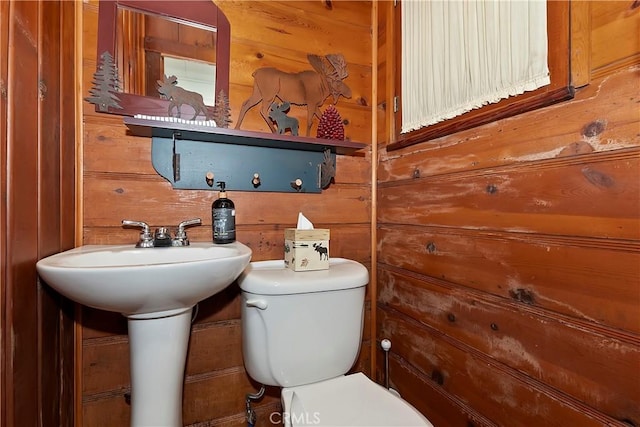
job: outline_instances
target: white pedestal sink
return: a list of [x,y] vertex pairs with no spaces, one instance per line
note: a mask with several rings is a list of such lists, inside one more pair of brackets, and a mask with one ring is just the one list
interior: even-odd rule
[[221,291],[234,281],[249,263],[252,251],[242,243],[236,242],[230,244],[193,243],[185,247],[153,248],[136,248],[132,245],[89,245],[80,247],[42,259],[37,264],[37,271],[44,281],[63,295],[79,303],[95,308],[122,313],[128,320],[131,368],[131,398],[132,404],[131,427],[153,426],[182,427],[182,395],[186,355],[190,333],[192,307],[197,303]]

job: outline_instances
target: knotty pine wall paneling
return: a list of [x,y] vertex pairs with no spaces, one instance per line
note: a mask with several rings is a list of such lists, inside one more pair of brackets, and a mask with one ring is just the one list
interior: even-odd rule
[[[391,384],[438,426],[567,426],[640,425],[640,133],[639,85],[640,77],[640,42],[636,36],[640,25],[640,8],[632,1],[574,2],[572,6],[574,51],[581,72],[575,75],[581,84],[573,100],[396,151],[379,150],[378,181],[378,293],[377,297],[378,337],[391,339]],[[389,54],[380,65],[389,71]],[[388,86],[378,92],[393,96]],[[388,18],[379,24],[389,29]]]
[[[242,102],[251,94],[253,82],[251,75],[258,67],[271,66],[287,71],[312,69],[306,58],[307,53],[319,54],[342,53],[348,64],[349,77],[345,80],[354,93],[351,99],[341,98],[336,106],[344,121],[346,137],[364,143],[371,142],[371,3],[356,1],[335,2],[299,1],[216,1],[231,23],[231,46],[230,101],[233,127]],[[177,225],[183,219],[202,217],[203,226],[189,228],[191,241],[211,241],[211,205],[218,192],[175,190],[155,172],[151,164],[150,139],[128,135],[121,117],[95,113],[93,105],[84,102],[83,172],[83,244],[135,243],[138,232],[120,227],[122,218],[146,221],[153,227]],[[321,194],[298,194],[229,192],[237,207],[237,239],[251,247],[254,261],[283,258],[283,228],[295,226],[298,212],[304,212],[317,226],[331,229],[331,256],[355,259],[370,267],[370,181],[371,177],[370,154],[367,149],[353,156],[338,156],[336,182]],[[242,360],[239,288],[234,284],[222,293],[201,303],[192,333],[186,370],[183,422],[190,426],[245,426],[245,394],[260,388],[245,373]],[[117,314],[82,308],[82,343],[81,410],[79,426],[101,426],[128,425],[129,407],[126,398],[129,387],[129,362],[126,319]],[[83,2],[83,92],[88,95],[96,65],[96,31],[98,19],[98,1]],[[264,399],[256,406],[261,424],[269,424],[269,413],[279,409],[279,391],[270,388]],[[355,368],[369,373],[370,327],[367,314],[361,354]],[[241,128],[269,132],[256,107],[246,115]],[[299,118],[302,129],[306,123],[306,108],[293,106],[290,115]]]

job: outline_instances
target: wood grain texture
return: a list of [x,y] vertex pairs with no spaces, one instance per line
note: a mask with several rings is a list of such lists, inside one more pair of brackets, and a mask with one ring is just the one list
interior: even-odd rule
[[74,382],[73,331],[70,303],[37,278],[36,263],[39,259],[71,247],[74,233],[74,172],[75,140],[74,92],[69,88],[74,88],[74,27],[68,24],[75,7],[73,3],[53,1],[49,2],[4,2],[0,8],[0,155],[2,191],[0,214],[0,261],[1,267],[0,290],[1,389],[0,425],[70,425],[74,422],[72,392]]
[[[638,97],[637,82],[640,77],[640,68],[634,67],[613,74],[577,91],[574,101],[557,105],[494,123],[490,125],[423,143],[414,149],[388,153],[385,149],[380,150],[381,165],[378,169],[378,180],[383,182],[412,179],[417,170],[419,176],[432,176],[508,166],[525,166],[537,161],[554,159],[571,155],[596,153],[640,146],[640,137],[637,133],[637,124],[640,119],[640,112],[637,107]],[[544,128],[543,123],[552,123]]]
[[[162,178],[156,176],[152,179],[140,180],[136,177],[120,175],[119,179],[111,175],[102,175],[91,179],[85,178],[85,190],[94,194],[102,194],[101,199],[85,206],[85,227],[93,227],[106,226],[121,229],[121,219],[145,220],[152,227],[164,225],[174,226],[186,219],[198,217],[202,219],[203,226],[191,229],[197,233],[211,225],[211,204],[218,196],[213,192],[201,192],[186,190],[171,190],[170,185]],[[342,186],[332,188],[333,197],[310,194],[289,194],[275,195],[267,193],[262,198],[250,193],[229,192],[229,196],[234,202],[237,214],[236,219],[239,230],[245,225],[261,225],[267,228],[282,224],[282,228],[295,226],[299,212],[303,212],[318,228],[322,225],[330,226],[344,224],[346,218],[342,212],[336,209],[327,209],[337,200],[341,201],[340,206],[351,213],[347,223],[358,224],[366,224],[369,220],[367,187]],[[153,189],[158,187],[173,191],[165,196],[154,193]],[[130,232],[131,237],[122,243],[136,242],[136,233]],[[280,198],[281,204],[275,203],[273,198]],[[89,232],[87,244],[93,243]]]
[[[391,152],[380,146],[378,172],[377,316],[379,336],[392,339],[391,382],[409,402],[426,414],[436,426],[640,425],[640,214],[640,140],[638,16],[638,2],[596,2],[572,2],[572,49],[574,82],[581,86],[573,100]],[[379,118],[389,130],[393,123],[385,109],[394,93],[386,85]],[[378,62],[388,73],[392,52]]]
[[468,347],[429,326],[417,322],[409,317],[383,309],[378,309],[383,325],[381,329],[392,341],[399,343],[393,358],[400,357],[412,366],[417,368],[415,375],[424,379],[430,379],[442,388],[442,390],[477,411],[495,424],[505,426],[564,426],[568,425],[597,426],[616,423],[615,419],[590,408],[576,399],[568,397],[543,383],[531,380],[514,369]]
[[640,60],[640,40],[637,36],[640,31],[640,9],[635,1],[593,1],[591,5],[591,59],[593,72],[597,75],[601,75],[605,72],[609,73],[613,70],[625,67],[632,63],[638,64]]
[[[236,120],[241,104],[250,94],[253,84],[252,71],[263,66],[271,66],[290,72],[311,69],[306,54],[343,53],[347,61],[350,75],[345,81],[353,91],[352,99],[341,98],[336,106],[345,124],[347,138],[368,144],[371,139],[370,95],[371,91],[371,69],[370,2],[341,1],[328,8],[321,2],[217,2],[230,20],[232,38],[231,47],[230,100],[232,120]],[[84,133],[82,182],[84,197],[82,240],[84,244],[135,243],[137,230],[121,228],[121,219],[147,220],[152,226],[175,226],[180,220],[201,217],[204,225],[187,230],[192,241],[211,241],[211,205],[218,192],[175,190],[155,172],[151,163],[150,139],[130,136],[120,117],[96,113],[92,105],[83,102]],[[237,238],[253,250],[252,260],[282,259],[284,228],[295,226],[298,212],[303,212],[316,226],[331,229],[330,256],[355,259],[370,267],[371,156],[366,149],[351,156],[337,156],[337,172],[334,184],[321,194],[298,194],[231,192],[229,196],[237,206]],[[187,365],[183,423],[194,427],[247,425],[244,416],[244,395],[260,386],[252,383],[244,371],[241,354],[240,293],[235,283],[221,293],[200,303],[193,330]],[[127,425],[130,407],[123,401],[129,385],[126,321],[120,315],[83,308],[83,392],[82,401],[84,426]],[[84,14],[83,91],[88,92],[96,65],[97,2],[83,2]],[[256,405],[262,423],[268,423],[269,415],[279,410],[278,390],[270,390],[271,395]],[[241,129],[269,131],[255,108],[248,113]],[[370,334],[365,334],[356,367],[369,373]],[[290,115],[303,119],[306,107],[293,107]],[[365,318],[369,323],[369,302]]]
[[539,163],[533,167],[517,167],[416,179],[402,184],[380,185],[378,220],[384,223],[416,224],[524,233],[537,233],[608,239],[639,239],[640,225],[637,220],[640,214],[637,196],[640,192],[640,181],[636,179],[640,174],[640,148],[627,151],[593,155],[586,159],[574,157]]
[[622,242],[616,247],[614,243],[562,238],[512,236],[508,234],[424,227],[383,226],[379,232],[380,250],[379,263],[385,264],[512,300],[525,300],[526,304],[558,312],[600,325],[607,325],[636,333],[640,333],[640,294],[638,290],[638,266],[640,262],[640,247]]
[[[502,299],[488,297],[479,292],[470,292],[442,281],[437,281],[414,275],[410,276],[391,270],[383,270],[380,276],[379,302],[383,305],[418,319],[441,332],[466,344],[498,361],[568,394],[614,418],[621,419],[637,419],[640,415],[636,397],[640,395],[640,385],[633,376],[620,377],[617,372],[635,370],[640,359],[640,342],[635,335],[619,333],[615,330],[595,326],[534,308],[522,308],[522,304]],[[594,360],[608,362],[595,368]]]
[[570,10],[571,16],[571,74],[574,87],[580,87],[589,84],[591,75],[591,57],[590,53],[591,39],[591,1],[572,1]]
[[471,408],[468,404],[443,390],[436,381],[422,374],[402,358],[390,356],[389,369],[392,374],[391,387],[399,391],[404,399],[411,401],[414,406],[425,415],[434,426],[467,427],[496,427],[497,425]]
[[[238,209],[238,234],[253,249],[254,261],[281,257],[283,229],[292,225],[299,210],[307,214],[320,226],[332,229],[331,255],[353,258],[370,267],[371,250],[377,250],[380,294],[366,310],[377,310],[379,334],[363,337],[362,350],[355,368],[365,370],[382,337],[392,338],[391,383],[437,426],[621,425],[622,420],[639,426],[637,393],[639,336],[640,174],[637,44],[638,9],[631,1],[591,2],[588,11],[574,17],[584,26],[571,55],[581,60],[584,86],[574,100],[391,153],[379,150],[378,247],[370,247],[370,155],[338,157],[337,183],[321,195],[233,193]],[[371,141],[371,87],[375,84],[378,98],[376,139],[386,144],[393,133],[389,100],[395,76],[387,65],[396,52],[388,41],[394,26],[386,3],[379,14],[377,80],[372,82],[370,2],[304,2],[219,2],[231,22],[232,38],[230,96],[233,120],[251,90],[253,70],[270,65],[291,72],[309,68],[305,54],[344,53],[351,75],[345,80],[355,95],[336,104],[350,139],[363,142]],[[126,215],[142,216],[155,225],[173,225],[186,218],[201,216],[206,224],[190,231],[193,240],[210,241],[209,209],[215,193],[175,191],[152,170],[147,139],[128,136],[118,117],[96,114],[92,106],[84,105],[84,243],[130,243],[137,234],[118,225]],[[247,377],[238,358],[240,304],[236,285],[201,304],[189,359],[184,422],[192,426],[244,426],[244,393],[257,388]],[[112,383],[96,381],[84,397],[84,425],[127,425],[129,409],[122,397],[127,388],[126,325],[119,316],[87,309],[83,318],[87,373],[115,372]],[[95,69],[96,2],[85,2],[83,64],[85,93]],[[263,422],[278,408],[277,390],[258,407]],[[242,128],[267,131],[256,111],[249,111]],[[97,350],[101,345],[117,354],[101,359]],[[302,119],[303,108],[291,112]]]

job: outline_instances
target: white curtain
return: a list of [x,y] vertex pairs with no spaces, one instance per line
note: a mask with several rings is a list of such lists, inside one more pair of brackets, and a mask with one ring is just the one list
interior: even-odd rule
[[402,132],[409,132],[456,116],[490,103],[547,85],[550,81],[547,60],[547,35],[546,0],[406,0],[401,3],[402,13]]

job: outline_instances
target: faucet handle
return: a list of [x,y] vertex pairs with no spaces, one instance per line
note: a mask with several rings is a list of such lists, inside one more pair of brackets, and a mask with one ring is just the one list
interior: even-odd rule
[[147,223],[140,221],[122,220],[122,226],[137,227],[143,228],[140,234],[140,239],[136,245],[136,247],[147,248],[155,246],[153,242],[153,237],[150,231],[149,225]]
[[175,246],[188,246],[190,243],[187,236],[185,229],[186,227],[194,225],[200,225],[202,222],[200,218],[193,218],[195,219],[186,220],[179,223],[172,245]]
[[178,231],[184,231],[184,228],[188,226],[195,225],[200,225],[202,222],[200,218],[193,218],[193,219],[182,221],[178,226]]

